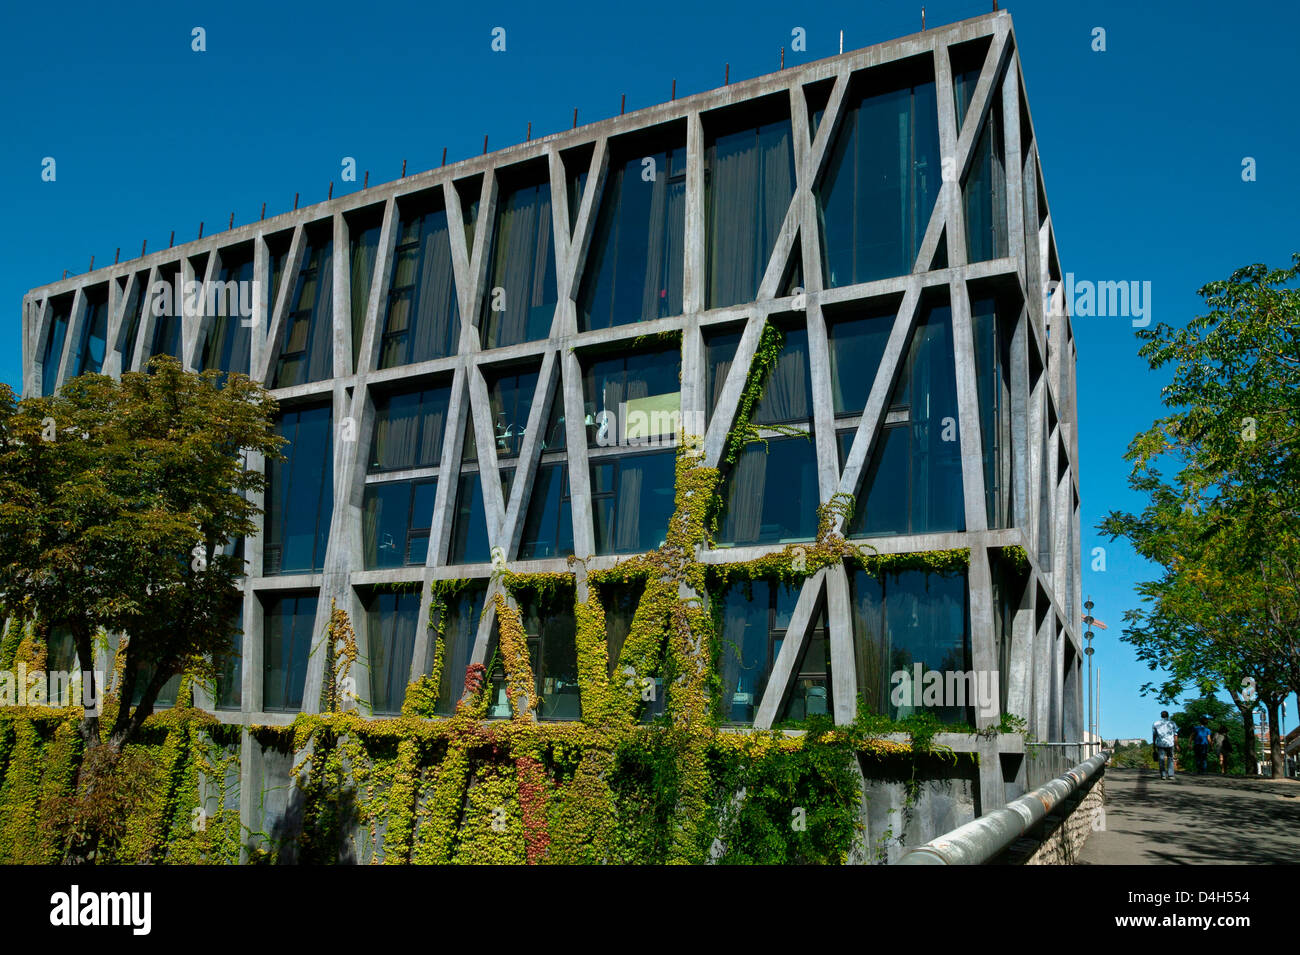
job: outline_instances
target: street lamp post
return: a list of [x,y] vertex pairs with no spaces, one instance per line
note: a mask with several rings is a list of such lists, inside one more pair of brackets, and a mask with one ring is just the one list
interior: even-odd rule
[[1097,728],[1094,718],[1094,697],[1095,693],[1093,679],[1092,657],[1094,652],[1091,644],[1094,634],[1092,627],[1094,619],[1091,613],[1094,603],[1089,596],[1084,605],[1086,612],[1083,620],[1087,627],[1084,635],[1087,642],[1085,651],[1088,661],[1088,713],[1089,755],[1093,754],[1092,745],[1096,742]]

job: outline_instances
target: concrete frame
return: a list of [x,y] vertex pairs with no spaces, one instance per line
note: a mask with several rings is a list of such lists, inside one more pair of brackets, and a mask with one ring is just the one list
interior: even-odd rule
[[[293,715],[262,710],[262,597],[293,590],[317,590],[319,600],[303,707],[311,710],[325,674],[321,646],[332,600],[362,621],[361,586],[400,581],[421,583],[420,620],[428,619],[430,581],[451,578],[493,578],[494,564],[450,565],[446,562],[465,416],[475,427],[481,476],[498,470],[483,369],[520,358],[540,362],[540,374],[508,501],[496,479],[481,481],[492,548],[511,568],[522,571],[571,570],[564,559],[516,561],[524,515],[541,455],[537,436],[554,400],[565,402],[567,449],[545,460],[568,460],[576,554],[595,552],[579,351],[669,330],[682,335],[682,414],[705,411],[704,329],[743,321],[741,344],[702,441],[706,464],[718,464],[764,321],[776,313],[805,312],[812,369],[817,466],[821,501],[838,492],[857,493],[883,425],[889,397],[926,289],[945,288],[951,303],[959,401],[959,427],[967,530],[963,533],[898,536],[869,541],[882,554],[968,546],[973,667],[998,668],[990,561],[996,548],[1018,544],[1029,557],[1028,582],[1014,600],[1006,687],[1007,711],[1025,716],[1034,736],[1050,741],[1082,725],[1077,675],[1062,674],[1067,639],[1080,666],[1080,536],[1075,364],[1077,351],[1061,293],[1045,302],[1049,280],[1062,276],[1034,137],[1010,15],[997,12],[683,98],[431,170],[32,290],[23,299],[24,394],[42,392],[41,347],[49,330],[52,297],[75,292],[57,380],[67,380],[84,328],[87,288],[108,282],[110,315],[104,372],[139,370],[154,323],[147,313],[132,343],[120,342],[133,284],[179,262],[184,277],[212,283],[224,248],[251,242],[263,296],[254,306],[250,370],[265,384],[273,368],[309,226],[327,225],[333,233],[333,378],[273,391],[285,407],[329,401],[334,420],[334,507],[323,572],[263,577],[261,537],[245,543],[251,574],[245,581],[242,712],[216,711],[221,719],[240,724],[287,724]],[[958,176],[943,183],[911,274],[849,286],[823,288],[815,187],[841,120],[849,79],[860,71],[918,55],[933,57],[942,156],[954,161]],[[611,142],[624,134],[670,123],[685,124],[687,176],[683,315],[604,330],[578,332],[575,298],[609,162]],[[706,310],[704,134],[715,110],[773,95],[789,98],[796,166],[795,194],[755,302]],[[374,423],[371,385],[433,374],[451,378],[452,397],[440,466],[387,478],[439,476],[426,565],[367,571],[361,567],[361,501],[367,479],[365,459]],[[549,169],[559,298],[549,339],[481,350],[478,325],[501,170],[537,160]],[[457,354],[383,371],[377,368],[379,339],[397,235],[398,201],[431,190],[440,191],[446,208],[461,324]],[[989,280],[1015,287],[1023,304],[1012,335],[1012,513],[1008,529],[987,528],[968,283]],[[843,469],[838,460],[830,380],[825,307],[886,296],[902,297],[895,324]],[[772,724],[820,600],[827,604],[837,722],[852,721],[857,693],[847,571],[840,564],[807,578],[754,722],[758,729]],[[997,91],[1001,94],[1008,201],[1008,256],[968,264],[961,186]],[[352,372],[348,217],[363,212],[383,216],[356,372]],[[949,47],[983,37],[991,42],[963,123],[956,118]],[[979,738],[981,803],[985,812],[1005,802],[1003,755],[1024,752],[1019,742]],[[571,224],[562,150],[592,147],[585,189]],[[290,244],[276,301],[269,300],[270,237],[290,234]],[[195,368],[206,324],[201,312],[183,321],[184,364]],[[746,561],[781,548],[760,545],[701,551],[702,562]],[[779,290],[795,247],[801,254],[805,308]],[[491,579],[472,659],[483,661],[494,622],[492,597],[502,588]],[[812,134],[806,90],[821,80],[832,83],[824,117]],[[466,245],[461,191],[477,183],[479,205],[471,243]],[[586,570],[609,568],[626,556],[594,556],[575,565],[579,600],[586,597]],[[419,626],[411,676],[424,674],[432,652],[427,629]],[[365,625],[357,625],[362,663],[368,660]],[[930,268],[942,239],[948,266]],[[195,275],[193,258],[206,254],[204,275]],[[981,716],[980,729],[998,721]]]

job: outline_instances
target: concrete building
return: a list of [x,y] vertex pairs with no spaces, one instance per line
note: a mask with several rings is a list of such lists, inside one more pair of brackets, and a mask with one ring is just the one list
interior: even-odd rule
[[[661,545],[671,510],[678,435],[698,437],[706,463],[724,468],[720,525],[698,560],[718,566],[796,549],[817,537],[818,507],[845,493],[856,501],[835,529],[884,555],[969,549],[968,569],[928,570],[923,561],[875,576],[839,563],[792,586],[775,581],[720,588],[707,599],[721,603],[723,721],[760,729],[824,713],[851,723],[860,706],[895,718],[928,706],[944,720],[988,728],[1013,713],[1042,741],[1079,741],[1083,729],[1079,595],[1080,547],[1074,339],[1062,296],[1048,293],[1062,274],[1010,17],[998,12],[546,136],[33,289],[22,300],[25,394],[39,394],[86,370],[116,375],[166,351],[193,368],[249,373],[279,398],[289,459],[270,466],[263,535],[247,541],[242,660],[203,703],[229,723],[284,724],[320,698],[325,654],[313,653],[335,600],[358,624],[365,713],[398,713],[407,683],[432,667],[431,583],[471,580],[448,604],[441,707],[460,698],[466,663],[492,661],[498,570],[574,572],[577,600],[587,595],[586,574]],[[572,607],[540,600],[523,607],[543,721],[579,718]],[[1019,736],[967,737],[980,756],[978,806],[992,809],[1025,785]],[[996,675],[996,705],[904,694],[931,671]],[[636,607],[636,588],[603,588],[613,660]],[[754,357],[774,339],[782,349],[754,408],[741,406]],[[728,436],[750,413],[754,436],[727,462]],[[495,689],[488,717],[509,716],[509,706]]]

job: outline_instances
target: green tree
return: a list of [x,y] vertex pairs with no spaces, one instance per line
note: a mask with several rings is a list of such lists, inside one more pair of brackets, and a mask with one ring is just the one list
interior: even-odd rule
[[[1134,644],[1140,658],[1170,675],[1159,688],[1160,699],[1171,702],[1190,684],[1205,694],[1226,688],[1241,711],[1250,745],[1253,723],[1249,703],[1240,696],[1241,680],[1250,676],[1272,720],[1288,692],[1300,691],[1300,436],[1300,258],[1298,253],[1291,268],[1271,270],[1256,264],[1199,290],[1210,309],[1180,330],[1163,324],[1137,333],[1145,341],[1140,351],[1153,370],[1169,368],[1172,382],[1162,391],[1170,413],[1133,439],[1125,457],[1134,463],[1129,485],[1149,500],[1140,515],[1113,511],[1098,527],[1112,538],[1126,537],[1141,555],[1163,567],[1162,577],[1138,586],[1146,607],[1126,614],[1125,640]],[[1281,741],[1272,742],[1273,774],[1282,773]],[[1159,467],[1170,462],[1174,475],[1166,480]]]
[[90,374],[68,382],[56,396],[17,400],[8,386],[0,385],[0,603],[48,630],[59,628],[72,633],[85,683],[93,685],[93,639],[100,630],[124,635],[123,681],[117,693],[120,703],[110,728],[102,732],[97,711],[88,711],[80,727],[86,748],[107,744],[116,750],[135,736],[168,679],[185,670],[210,679],[214,664],[231,655],[244,568],[235,544],[257,530],[252,495],[264,489],[263,474],[246,466],[250,453],[276,457],[281,442],[270,425],[277,404],[263,388],[243,375],[186,373],[174,358],[154,358],[147,373],[126,373],[119,379]]

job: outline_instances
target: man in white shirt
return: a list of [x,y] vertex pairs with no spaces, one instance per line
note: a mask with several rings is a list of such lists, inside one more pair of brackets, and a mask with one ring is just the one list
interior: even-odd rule
[[1174,754],[1177,738],[1177,725],[1170,720],[1168,711],[1162,711],[1160,719],[1154,722],[1152,739],[1155,752],[1160,769],[1161,778],[1173,780],[1175,775]]

